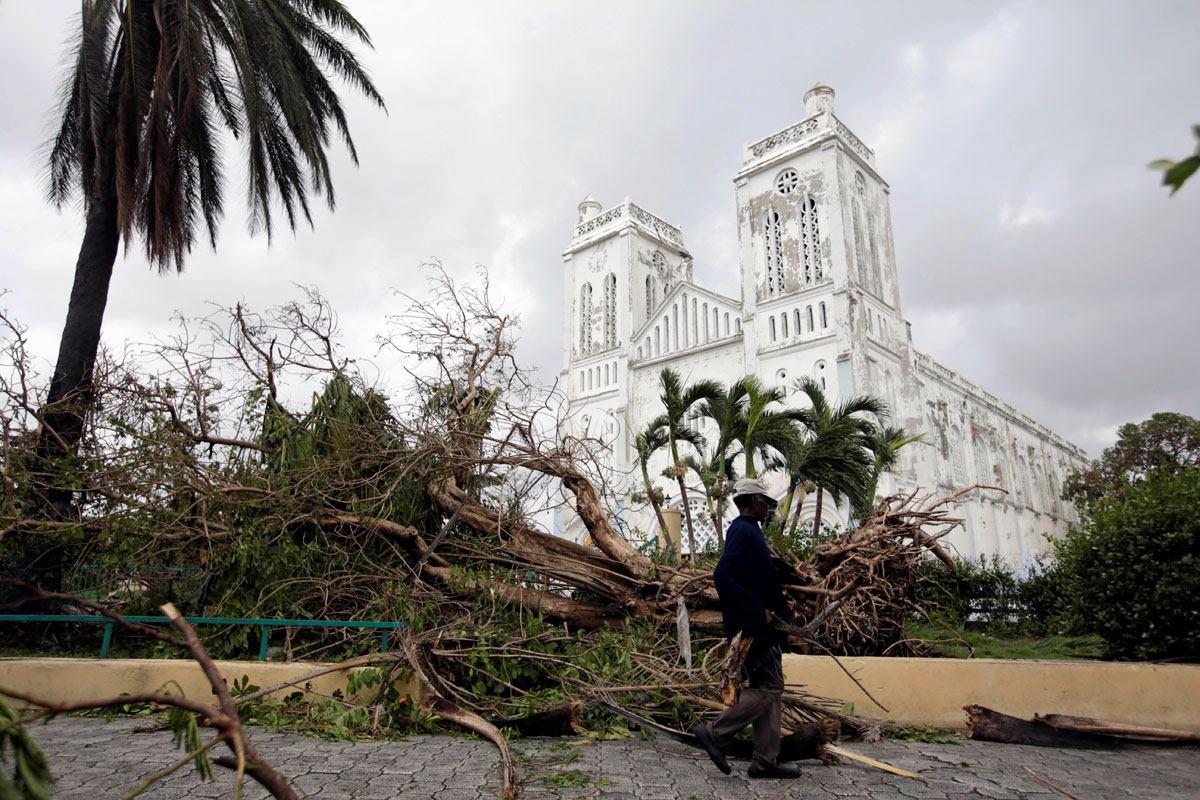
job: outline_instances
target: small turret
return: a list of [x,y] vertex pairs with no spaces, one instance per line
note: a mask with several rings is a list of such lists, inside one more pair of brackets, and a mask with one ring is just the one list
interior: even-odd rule
[[833,109],[835,92],[832,88],[818,82],[803,96],[807,116],[811,116],[828,111],[832,113]]
[[577,222],[583,222],[599,214],[602,209],[601,205],[590,193],[578,206],[579,217]]

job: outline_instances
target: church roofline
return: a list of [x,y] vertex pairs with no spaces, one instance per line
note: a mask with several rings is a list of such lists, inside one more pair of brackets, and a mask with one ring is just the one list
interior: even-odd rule
[[741,317],[743,312],[742,303],[733,299],[689,281],[681,281],[670,290],[652,311],[641,329],[636,329],[631,340],[635,344],[645,335],[649,332],[657,321],[660,313],[686,291],[691,290],[698,296],[702,296],[728,306],[730,311],[736,311],[738,317]]
[[1038,436],[1049,440],[1058,446],[1071,451],[1084,460],[1089,460],[1090,456],[1081,448],[1006,402],[966,378],[960,373],[942,364],[929,355],[913,350],[914,366],[931,377],[942,381],[970,396],[976,401],[992,406],[997,411],[1022,425]]

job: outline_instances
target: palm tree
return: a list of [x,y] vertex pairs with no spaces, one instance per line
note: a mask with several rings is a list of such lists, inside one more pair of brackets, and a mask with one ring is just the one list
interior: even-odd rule
[[[150,262],[162,272],[182,269],[185,257],[199,237],[214,245],[224,200],[219,137],[222,128],[245,141],[250,228],[273,233],[272,203],[277,193],[293,231],[300,216],[310,223],[309,194],[324,195],[331,209],[335,202],[326,150],[335,131],[358,163],[343,108],[326,72],[340,77],[381,108],[385,104],[362,66],[340,36],[371,45],[366,31],[338,0],[170,0],[83,0],[73,62],[64,84],[60,123],[49,149],[49,200],[59,208],[77,196],[82,201],[86,222],[55,371],[42,413],[38,452],[44,467],[69,452],[80,440],[111,276],[120,242],[140,239]],[[55,511],[66,511],[71,492],[62,488],[45,496]]]
[[880,419],[886,418],[888,411],[886,404],[878,398],[868,395],[852,397],[836,406],[830,405],[819,385],[811,378],[805,377],[795,382],[795,388],[806,395],[810,405],[801,418],[808,431],[812,450],[809,471],[817,488],[813,536],[818,536],[822,514],[823,494],[826,487],[838,495],[846,494],[854,505],[861,508],[873,500],[867,493],[870,473],[873,463],[871,443],[875,428],[872,421],[855,415],[871,414]]
[[687,529],[690,552],[697,553],[692,520],[685,479],[686,469],[682,462],[678,445],[681,440],[693,446],[700,453],[704,446],[704,437],[686,425],[689,415],[698,404],[721,394],[721,387],[716,381],[710,380],[699,381],[685,388],[677,372],[668,368],[660,372],[660,397],[665,410],[650,426],[665,430],[673,466],[670,470],[678,482]]
[[652,425],[635,436],[635,448],[644,483],[646,495],[654,511],[659,528],[659,535],[664,540],[668,538],[666,521],[663,515],[659,499],[659,490],[653,486],[648,469],[649,461],[652,455],[667,444],[665,431],[660,428],[656,428]]
[[703,401],[697,406],[696,415],[712,420],[717,430],[717,434],[712,456],[716,462],[714,491],[715,497],[715,521],[719,550],[723,550],[723,519],[729,481],[735,477],[732,468],[732,461],[737,455],[731,451],[738,435],[742,400],[747,390],[747,379],[743,378],[730,385],[725,391]]
[[878,482],[883,473],[894,469],[899,460],[899,450],[906,445],[924,441],[924,434],[909,436],[903,428],[885,426],[872,431],[869,440],[869,446],[874,458],[868,489],[868,496],[873,504],[878,487]]
[[682,459],[684,466],[696,473],[704,489],[708,514],[717,532],[718,551],[723,550],[723,535],[720,528],[722,521],[720,515],[723,511],[724,498],[728,494],[727,487],[735,478],[730,459],[720,455],[714,450],[706,458],[689,455]]
[[769,469],[783,464],[782,454],[797,442],[799,435],[795,423],[802,421],[802,410],[771,408],[784,402],[786,395],[784,389],[777,387],[765,387],[758,378],[751,376],[744,380],[744,393],[740,396],[738,426],[735,438],[741,445],[745,459],[744,477],[752,478],[758,475],[755,463],[756,456],[763,460],[764,468]]

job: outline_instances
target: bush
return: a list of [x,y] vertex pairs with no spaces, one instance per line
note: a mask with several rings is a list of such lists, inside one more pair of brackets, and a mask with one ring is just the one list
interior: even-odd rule
[[1065,539],[1056,543],[1062,583],[1071,616],[1086,629],[1100,634],[1113,657],[1142,659],[1193,658],[1200,656],[1200,504],[1200,469],[1192,467],[1173,473],[1152,470],[1145,479],[1127,488],[1123,496],[1111,495],[1090,505],[1087,529],[1071,529]]
[[930,559],[922,567],[918,585],[918,602],[932,621],[954,628],[986,630],[996,634],[1015,634],[1039,636],[1073,632],[1075,627],[1067,624],[1063,599],[1061,572],[1056,564],[1038,561],[1026,572],[1022,573],[1009,568],[998,558],[975,560],[958,559],[956,571],[949,574],[940,561]]

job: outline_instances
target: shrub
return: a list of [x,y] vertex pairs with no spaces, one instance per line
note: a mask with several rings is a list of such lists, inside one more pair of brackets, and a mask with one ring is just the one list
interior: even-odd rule
[[1100,634],[1113,657],[1138,659],[1189,658],[1200,656],[1200,527],[1200,468],[1185,468],[1173,474],[1155,469],[1120,496],[1111,495],[1091,505],[1087,528],[1070,530],[1065,539],[1056,543],[1063,588],[1073,617],[1086,629]]

